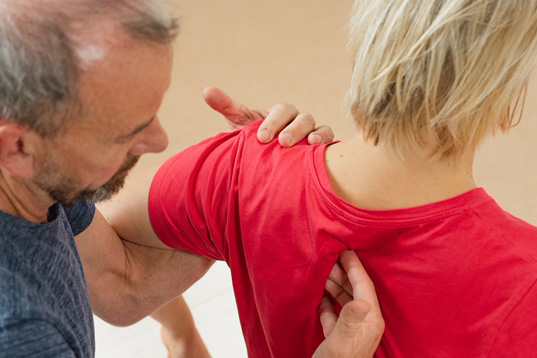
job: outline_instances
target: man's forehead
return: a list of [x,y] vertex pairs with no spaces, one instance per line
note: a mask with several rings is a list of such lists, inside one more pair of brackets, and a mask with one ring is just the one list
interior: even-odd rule
[[82,72],[80,79],[81,92],[90,95],[96,95],[102,92],[111,92],[122,91],[118,94],[141,91],[147,88],[159,87],[158,84],[163,81],[169,82],[173,53],[170,45],[148,45],[132,39],[126,38],[114,43],[112,47],[103,47],[98,45],[86,47],[87,56],[94,59],[94,64]]
[[171,76],[172,52],[164,45],[153,46],[149,47],[143,44],[137,46],[135,44],[122,49],[115,49],[107,54],[101,61],[81,75],[79,86],[79,96],[85,108],[86,120],[104,127],[109,127],[114,134],[117,127],[132,130],[150,120],[157,112],[163,96],[169,85]]

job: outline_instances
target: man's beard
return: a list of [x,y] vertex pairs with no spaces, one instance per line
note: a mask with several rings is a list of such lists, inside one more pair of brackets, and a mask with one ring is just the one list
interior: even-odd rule
[[36,179],[36,185],[41,189],[48,193],[52,199],[67,207],[73,206],[77,202],[82,200],[89,201],[94,203],[108,199],[119,191],[123,186],[128,173],[138,161],[139,156],[128,155],[125,161],[112,178],[100,187],[92,190],[82,189],[78,188],[73,179],[66,175],[63,175],[52,159],[48,159],[45,163],[41,172]]

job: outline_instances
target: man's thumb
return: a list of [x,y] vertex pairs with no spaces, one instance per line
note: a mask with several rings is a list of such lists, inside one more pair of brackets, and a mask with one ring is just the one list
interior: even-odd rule
[[354,337],[357,331],[363,323],[366,316],[370,312],[371,308],[370,304],[365,301],[361,300],[354,300],[347,303],[343,308],[340,313],[335,329],[341,331],[341,333]]
[[216,111],[224,115],[235,114],[237,114],[233,112],[236,110],[233,100],[227,93],[220,89],[215,87],[208,87],[204,89],[203,94],[204,99],[209,106]]

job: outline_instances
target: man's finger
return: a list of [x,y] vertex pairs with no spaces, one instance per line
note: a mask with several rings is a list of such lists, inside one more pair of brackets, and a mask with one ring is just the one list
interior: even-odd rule
[[378,299],[376,294],[374,285],[362,264],[356,255],[354,251],[344,251],[340,256],[340,262],[346,272],[347,272],[348,278],[353,288],[353,296],[356,301],[357,299],[366,301],[371,306],[371,314],[374,320],[382,321],[382,316]]
[[353,291],[353,288],[350,281],[349,280],[347,272],[344,269],[339,262],[334,265],[334,266],[329,274],[328,279],[332,281],[336,284],[340,286],[344,289],[350,294],[352,295]]
[[323,328],[323,332],[326,337],[332,332],[336,324],[337,320],[337,316],[335,313],[332,303],[328,297],[324,296],[322,300],[319,308],[320,314],[320,320]]
[[206,87],[203,92],[203,96],[205,101],[211,108],[220,113],[224,115],[236,114],[237,112],[242,111],[241,104],[233,100],[227,93],[220,89],[215,87]]
[[365,269],[354,251],[343,251],[340,256],[340,262],[347,274],[349,280],[353,288],[353,294],[355,299],[362,299],[372,303],[376,302],[377,298],[375,293],[374,286]]
[[[291,122],[297,117],[299,113],[298,109],[294,106],[289,104],[278,104],[270,109],[268,114],[263,122],[260,126],[257,134],[259,141],[263,143],[267,143],[271,141],[278,132],[282,130]],[[305,137],[305,133],[301,138]]]
[[328,279],[325,284],[325,289],[339,304],[339,305],[343,307],[344,305],[353,300],[353,296],[352,293],[347,292],[346,290],[337,283],[329,279]]
[[206,87],[203,92],[203,96],[205,101],[210,107],[224,116],[233,129],[239,129],[256,120],[264,119],[266,112],[251,110],[246,106],[239,102],[234,100],[234,99],[221,89],[214,87]]
[[285,147],[289,147],[295,144],[301,139],[306,137],[310,132],[314,131],[315,127],[315,121],[312,115],[308,113],[300,113],[292,123],[288,126],[279,134],[278,139],[280,144]]
[[308,135],[308,143],[311,144],[322,144],[329,143],[333,141],[335,136],[332,129],[328,126],[324,125],[321,125],[314,131]]
[[[374,307],[367,302],[362,300],[354,300],[343,307],[338,320],[332,334],[333,336],[338,337],[339,344],[347,345],[347,350],[355,352],[355,357],[372,357],[378,346],[384,332],[385,326],[382,316],[378,316],[374,311]],[[345,347],[340,347],[344,351]]]

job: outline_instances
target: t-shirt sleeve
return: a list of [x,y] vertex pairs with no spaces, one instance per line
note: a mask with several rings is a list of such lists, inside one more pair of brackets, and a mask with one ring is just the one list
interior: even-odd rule
[[0,327],[0,357],[19,358],[25,357],[40,358],[74,358],[76,356],[57,329],[47,322],[40,320],[9,320],[4,322]]
[[65,212],[68,220],[71,226],[74,236],[79,234],[89,227],[92,221],[95,213],[95,206],[93,203],[86,201],[79,201],[73,206],[69,208],[65,208]]
[[228,247],[226,241],[226,235],[232,237],[234,233],[226,232],[226,228],[234,226],[226,224],[235,220],[232,216],[236,186],[236,179],[240,161],[241,149],[244,133],[238,131],[230,133],[223,133],[187,149],[168,160],[158,171],[152,182],[148,200],[149,217],[154,231],[163,243],[175,249],[188,251],[194,254],[216,260],[223,260],[227,258]]
[[537,348],[537,281],[536,281],[510,313],[501,326],[494,341],[488,358],[511,357],[531,357],[535,356]]

